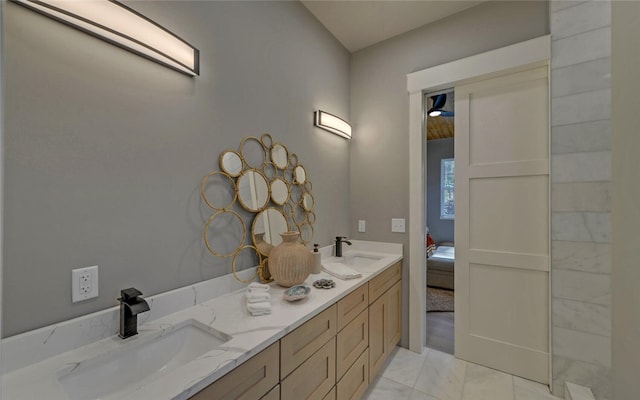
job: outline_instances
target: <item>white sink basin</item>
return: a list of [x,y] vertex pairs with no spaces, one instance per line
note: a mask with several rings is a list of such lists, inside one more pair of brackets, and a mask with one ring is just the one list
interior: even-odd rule
[[199,357],[231,339],[229,335],[212,329],[193,320],[188,320],[152,337],[135,337],[122,341],[122,347],[116,351],[90,358],[74,367],[71,371],[61,374],[59,380],[71,400],[118,399],[128,392],[147,383],[157,379],[161,376]]
[[376,255],[371,254],[361,253],[355,253],[353,254],[348,254],[344,257],[342,263],[348,266],[357,268],[358,267],[365,267],[369,266],[384,257]]
[[351,252],[342,257],[331,257],[323,260],[323,264],[329,265],[334,264],[341,264],[359,272],[367,272],[375,267],[376,262],[384,258],[382,255],[360,252]]

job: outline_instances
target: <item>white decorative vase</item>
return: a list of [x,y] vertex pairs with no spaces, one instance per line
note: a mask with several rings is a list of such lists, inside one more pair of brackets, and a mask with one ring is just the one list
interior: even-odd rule
[[268,264],[271,275],[276,283],[285,287],[289,287],[303,283],[310,274],[312,267],[312,257],[311,253],[304,245],[299,242],[299,237],[300,233],[296,231],[289,231],[281,234],[282,242],[270,251]]

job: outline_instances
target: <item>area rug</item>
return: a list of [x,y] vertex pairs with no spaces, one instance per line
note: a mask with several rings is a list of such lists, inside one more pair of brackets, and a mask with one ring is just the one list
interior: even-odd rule
[[427,305],[426,303],[427,312],[438,311],[443,312],[447,312],[454,311],[454,291],[429,287],[427,287]]

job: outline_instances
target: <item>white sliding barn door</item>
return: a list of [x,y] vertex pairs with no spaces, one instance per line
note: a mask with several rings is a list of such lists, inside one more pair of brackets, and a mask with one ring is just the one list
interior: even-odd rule
[[548,81],[547,66],[455,87],[455,238],[456,250],[455,273],[455,345],[457,357],[543,383],[549,383],[549,267],[550,263],[549,234],[549,150]]

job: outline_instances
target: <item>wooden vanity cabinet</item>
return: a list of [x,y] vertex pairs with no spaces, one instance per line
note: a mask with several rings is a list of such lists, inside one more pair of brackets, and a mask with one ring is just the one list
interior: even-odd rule
[[303,399],[314,400],[322,400],[335,385],[335,337],[332,337],[329,341],[305,361],[281,382],[281,400],[299,400]]
[[[368,321],[368,284],[365,284],[338,302],[338,320],[340,321],[340,310],[346,311],[342,314],[350,316],[343,319],[343,327],[336,336],[336,400],[354,400],[360,398],[369,384],[368,361],[369,326]],[[358,314],[354,314],[353,310],[359,310]]]
[[369,304],[369,293],[368,284],[367,282],[337,302],[337,330],[340,331],[350,322],[363,311],[367,309]]
[[268,393],[259,400],[280,400],[280,385],[277,385]]
[[266,399],[279,398],[269,392],[279,383],[279,358],[280,342],[276,342],[241,365],[204,389],[191,398],[193,400],[253,400],[258,399],[268,394],[272,396]]
[[306,360],[326,343],[330,339],[336,336],[336,305],[334,304],[322,312],[291,332],[281,339],[280,356],[280,378],[283,379],[302,364]]
[[357,400],[362,396],[400,339],[401,333],[401,263],[397,262],[367,283],[365,283],[258,354],[191,398],[197,400],[229,400],[233,399],[256,400]]
[[369,353],[367,348],[345,373],[341,380],[336,384],[336,394],[337,400],[357,400],[364,394],[370,382],[369,375]]
[[373,380],[400,339],[401,331],[401,263],[397,263],[369,282],[369,298],[371,302],[369,309],[369,380]]

